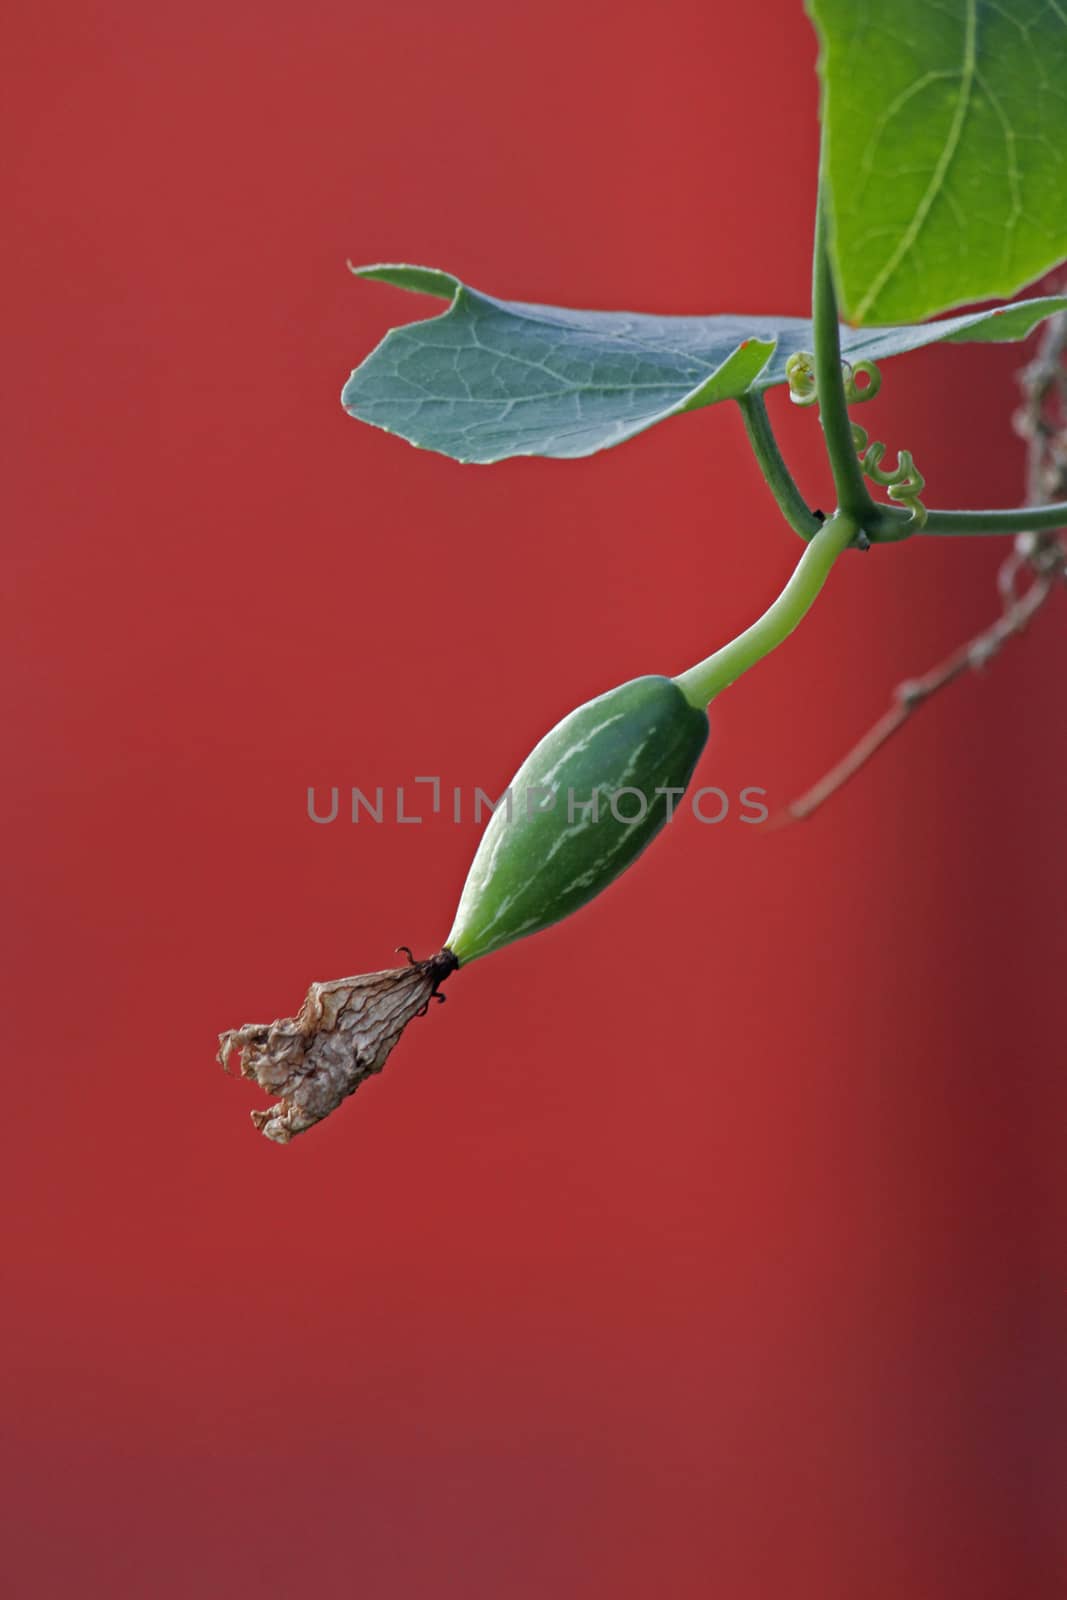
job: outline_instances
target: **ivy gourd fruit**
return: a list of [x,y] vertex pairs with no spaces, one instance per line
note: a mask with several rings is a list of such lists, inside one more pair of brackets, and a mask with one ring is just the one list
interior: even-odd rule
[[691,705],[673,679],[651,675],[634,679],[578,707],[548,732],[522,764],[486,828],[469,871],[446,947],[462,965],[558,922],[595,897],[635,861],[669,819],[675,802],[687,786],[710,731],[706,712]]

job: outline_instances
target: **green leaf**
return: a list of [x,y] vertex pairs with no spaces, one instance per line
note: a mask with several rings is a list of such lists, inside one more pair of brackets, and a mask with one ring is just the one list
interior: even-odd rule
[[[342,404],[355,417],[462,462],[489,463],[516,456],[581,457],[623,442],[671,416],[785,382],[785,362],[795,350],[812,348],[811,322],[804,318],[729,315],[700,317],[576,311],[494,299],[437,270],[408,266],[376,266],[358,269],[360,275],[452,300],[449,309],[437,317],[393,330],[351,376],[342,392]],[[1067,298],[1044,298],[993,311],[970,313],[925,326],[841,331],[844,354],[878,360],[942,340],[1023,338],[1040,320],[1067,305]]]
[[1067,256],[1067,0],[853,0],[807,0],[821,40],[823,163],[835,272],[842,311],[854,324],[921,318],[963,303],[1010,296]]

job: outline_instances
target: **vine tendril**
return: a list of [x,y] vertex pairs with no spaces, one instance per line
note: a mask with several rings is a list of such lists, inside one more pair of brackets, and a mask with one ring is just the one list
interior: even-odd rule
[[[848,404],[862,403],[875,398],[881,387],[882,380],[880,371],[874,362],[866,359],[852,363],[846,361],[842,362],[846,400]],[[856,381],[859,376],[865,376],[868,382],[861,388]]]
[[815,403],[817,399],[814,357],[810,352],[796,351],[786,360],[785,371],[789,389],[790,401],[799,406],[809,406]]
[[[879,441],[869,442],[868,432],[854,421],[851,425],[852,437],[864,475],[872,482],[886,489],[889,499],[909,509],[911,516],[906,528],[910,530],[922,529],[927,519],[927,511],[919,498],[925,486],[925,478],[915,466],[911,452],[905,449],[898,450],[897,466],[890,472],[881,466],[888,446]],[[791,402],[800,406],[810,406],[818,400],[813,354],[798,350],[787,359],[785,370]],[[862,359],[853,363],[842,361],[845,396],[847,405],[859,404],[874,398],[881,388],[881,373],[873,361]],[[861,377],[867,380],[862,386],[856,380]]]
[[868,433],[859,425],[852,422],[852,436],[865,476],[878,485],[885,488],[890,499],[908,508],[912,516],[906,527],[917,530],[926,523],[927,512],[919,498],[925,486],[925,479],[914,464],[911,452],[902,448],[898,453],[896,468],[892,472],[882,468],[881,463],[886,451],[886,445],[878,441],[868,443]]

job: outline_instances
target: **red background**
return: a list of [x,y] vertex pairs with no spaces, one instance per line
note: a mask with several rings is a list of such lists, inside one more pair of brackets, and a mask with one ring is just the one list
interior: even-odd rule
[[[262,1098],[212,1063],[219,1029],[295,1010],[309,981],[390,964],[401,939],[425,954],[442,942],[477,833],[472,825],[316,827],[305,816],[306,786],[401,783],[422,772],[495,789],[558,714],[629,675],[683,669],[763,608],[800,550],[762,488],[732,407],[692,415],[591,461],[462,468],[347,420],[336,401],[343,378],[390,324],[437,308],[348,276],[344,258],[435,263],[503,296],[621,309],[803,311],[816,154],[814,42],[797,0],[754,6],[303,3],[154,6],[37,0],[9,36],[6,482],[15,597],[6,611],[8,916],[4,1564],[18,1595],[492,1597],[1041,1597],[1063,1594],[1062,987],[1064,931],[1063,617],[1046,616],[987,676],[955,687],[814,823],[791,832],[682,820],[611,894],[559,929],[476,966],[336,1119],[284,1151],[255,1136],[246,1114]],[[884,706],[890,689],[991,618],[1001,542],[919,541],[846,560],[796,639],[720,701],[701,781],[765,786],[778,804],[813,780]],[[936,504],[1006,503],[1021,495],[1023,452],[1009,431],[1018,352],[952,348],[891,365],[877,432],[914,448]],[[816,423],[775,403],[799,475],[825,506]]]

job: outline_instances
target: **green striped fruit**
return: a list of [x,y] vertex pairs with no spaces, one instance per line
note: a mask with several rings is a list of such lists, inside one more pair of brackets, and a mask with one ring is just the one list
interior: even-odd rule
[[462,965],[563,919],[598,894],[635,860],[665,824],[690,778],[708,737],[708,715],[690,704],[672,679],[647,675],[621,685],[571,712],[541,740],[516,774],[486,828],[469,871],[447,946]]

